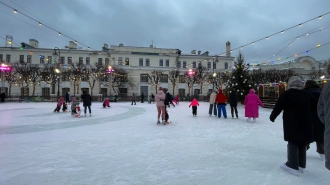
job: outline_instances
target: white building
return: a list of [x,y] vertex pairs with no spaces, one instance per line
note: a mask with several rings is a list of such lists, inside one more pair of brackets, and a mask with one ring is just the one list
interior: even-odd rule
[[[149,83],[145,76],[153,71],[162,71],[166,75],[170,70],[179,69],[181,76],[190,69],[196,68],[200,65],[207,67],[210,71],[218,72],[227,70],[234,58],[230,56],[230,42],[226,43],[227,56],[213,56],[206,52],[202,53],[199,51],[197,55],[195,51],[190,54],[182,54],[179,49],[156,48],[151,45],[150,47],[139,47],[125,46],[121,44],[109,47],[105,43],[101,51],[92,51],[79,49],[75,43],[70,40],[69,46],[62,49],[42,48],[38,47],[38,40],[30,39],[29,44],[23,43],[24,48],[16,47],[0,47],[0,61],[10,64],[17,62],[26,62],[34,64],[38,64],[42,67],[47,63],[54,61],[53,54],[55,50],[60,55],[58,61],[62,64],[62,68],[67,68],[70,64],[75,63],[83,64],[87,67],[93,67],[96,63],[107,66],[111,65],[117,68],[125,69],[134,85],[130,86],[127,85],[118,89],[110,88],[109,83],[101,83],[101,87],[95,87],[92,91],[87,81],[82,81],[79,86],[80,90],[75,93],[79,95],[82,90],[86,90],[94,95],[103,94],[109,96],[117,93],[130,96],[134,93],[140,95],[142,91],[146,96],[156,92],[155,86]],[[189,94],[187,84],[183,83],[179,83],[174,89],[169,81],[163,79],[163,82],[158,85],[164,88],[168,88],[170,92],[174,91],[174,95],[179,94],[183,96]],[[55,93],[50,90],[50,85],[45,83],[41,83],[36,88],[35,96],[49,96]],[[61,81],[59,87],[60,95],[64,95],[66,91],[73,94],[73,87],[71,81]],[[205,95],[209,91],[205,89],[212,89],[211,85],[205,84],[201,94],[199,85],[193,85],[194,93]],[[19,85],[11,86],[11,95],[16,95],[21,96],[23,92]],[[2,87],[4,86],[7,93],[9,85],[7,82],[2,83]],[[32,96],[32,91],[29,89],[29,96]],[[56,84],[55,92],[59,91]]]

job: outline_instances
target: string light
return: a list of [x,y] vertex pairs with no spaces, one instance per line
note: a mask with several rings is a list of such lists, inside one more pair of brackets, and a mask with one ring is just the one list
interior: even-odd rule
[[61,32],[58,32],[58,35],[61,36]]
[[39,22],[39,26],[43,25],[41,24],[43,23]]
[[17,12],[17,10],[15,8],[14,11],[15,15]]
[[302,27],[302,24],[299,24],[299,27]]

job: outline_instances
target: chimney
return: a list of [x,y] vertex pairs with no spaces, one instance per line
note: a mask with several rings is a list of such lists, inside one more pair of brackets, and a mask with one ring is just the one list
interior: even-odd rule
[[75,42],[71,41],[69,41],[69,48],[72,49],[77,49],[77,44]]
[[150,45],[150,48],[153,48],[153,45]]
[[227,41],[226,46],[226,56],[229,57],[231,56],[230,43],[231,42]]
[[198,55],[202,54],[201,53],[200,49],[198,52]]
[[124,45],[125,44],[121,43],[120,42],[119,47],[123,47]]
[[209,52],[207,51],[202,54],[204,56],[208,56],[209,54]]
[[33,39],[29,39],[29,45],[35,48],[38,48],[38,44],[39,44],[37,40]]

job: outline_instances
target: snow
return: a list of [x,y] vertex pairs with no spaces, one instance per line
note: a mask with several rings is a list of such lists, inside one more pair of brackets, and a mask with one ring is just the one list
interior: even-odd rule
[[95,102],[92,106],[92,117],[74,118],[69,113],[52,113],[57,103],[8,103],[0,104],[0,184],[9,185],[31,184],[35,185],[70,184],[149,184],[154,185],[213,184],[284,185],[282,184],[316,185],[329,184],[330,176],[316,150],[315,143],[311,144],[311,148],[307,152],[307,169],[297,177],[280,169],[280,165],[286,161],[286,143],[283,139],[283,132],[281,114],[274,124],[268,120],[271,109],[260,108],[260,116],[255,123],[246,123],[244,116],[244,109],[242,105],[238,107],[240,119],[231,119],[230,107],[227,107],[228,119],[213,117],[209,117],[208,112],[209,102],[200,102],[198,109],[197,117],[193,117],[188,102],[180,102],[180,105],[168,109],[172,123],[168,125],[156,125],[156,104],[138,103],[132,106],[129,102],[111,103],[111,108],[101,108],[101,102]]

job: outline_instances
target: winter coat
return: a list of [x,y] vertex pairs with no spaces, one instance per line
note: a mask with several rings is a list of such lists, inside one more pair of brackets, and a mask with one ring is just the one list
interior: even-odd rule
[[105,106],[109,107],[110,106],[109,99],[110,98],[105,98],[104,102],[102,102],[106,105]]
[[270,116],[270,119],[273,123],[276,118],[281,112],[283,109],[283,120],[284,140],[292,143],[296,145],[305,145],[311,143],[313,140],[313,129],[311,109],[311,96],[309,92],[304,91],[299,88],[293,87],[293,85],[291,89],[290,84],[291,77],[288,84],[289,88],[288,90],[284,92],[280,95]]
[[250,89],[248,96],[247,94],[244,101],[245,109],[245,117],[252,118],[258,118],[259,107],[257,106],[263,106],[263,104],[258,96],[256,95],[254,90],[252,89]]
[[216,92],[212,92],[210,96],[210,101],[209,99],[210,104],[215,104],[216,96],[217,96]]
[[237,107],[237,103],[238,99],[237,101],[237,95],[235,91],[232,91],[229,96],[230,106],[233,107]]
[[317,111],[317,106],[320,95],[322,91],[323,90],[319,87],[318,86],[314,87],[306,89],[304,90],[310,93],[312,98],[311,99],[311,109],[312,113],[313,131],[314,141],[320,143],[324,143],[324,136],[325,126],[321,121],[318,116]]
[[142,91],[141,97],[140,95],[141,100],[144,100],[144,93]]
[[177,102],[179,101],[179,95],[177,95],[174,100]]
[[190,104],[189,107],[192,106],[199,106],[199,104],[197,100],[196,99],[195,97]]
[[92,97],[91,98],[90,94],[88,94],[85,90],[81,96],[82,101],[83,99],[83,106],[85,107],[86,106],[90,106],[91,105]]
[[71,103],[71,110],[75,110],[76,108],[75,109],[76,103],[76,99],[77,98],[73,97]]
[[65,100],[69,101],[70,99],[70,94],[67,92],[65,95]]
[[156,103],[156,107],[161,107],[166,105],[164,103],[165,99],[165,92],[164,94],[163,90],[159,90],[156,95],[155,98]]
[[132,100],[135,101],[136,99],[136,95],[134,93],[132,96]]
[[222,89],[219,89],[218,94],[216,96],[215,103],[222,105],[226,105],[226,103],[228,100],[226,96],[226,94],[225,96],[222,92]]
[[166,104],[164,105],[169,105],[170,103],[171,101],[172,103],[173,97],[168,91],[166,94],[166,98],[164,103]]
[[325,124],[324,142],[325,156],[325,165],[328,170],[330,170],[330,110],[330,95],[329,97],[330,91],[330,83],[328,82],[323,88],[322,92],[319,98],[317,110],[319,118],[320,118],[321,122]]
[[62,96],[58,101],[57,106],[60,107],[61,107],[64,101],[64,98]]

